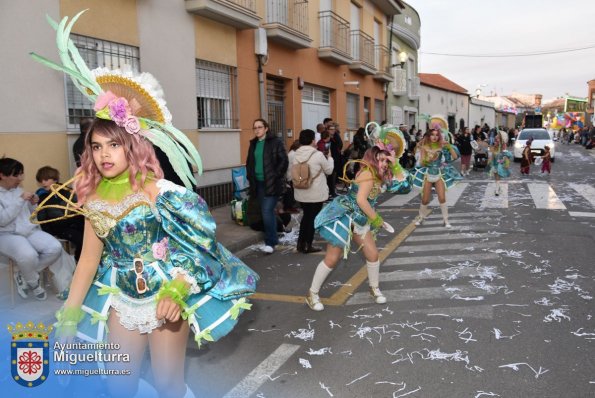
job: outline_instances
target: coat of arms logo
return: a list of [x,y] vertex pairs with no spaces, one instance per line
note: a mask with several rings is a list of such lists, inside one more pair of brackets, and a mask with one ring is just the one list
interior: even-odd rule
[[11,345],[11,371],[13,380],[25,387],[36,387],[45,381],[49,374],[49,335],[54,328],[50,325],[46,327],[43,323],[35,324],[30,321],[24,325],[19,322],[14,325],[8,325],[8,331],[12,334]]

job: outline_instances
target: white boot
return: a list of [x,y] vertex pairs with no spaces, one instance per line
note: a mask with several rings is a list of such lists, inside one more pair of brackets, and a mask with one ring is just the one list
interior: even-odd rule
[[448,208],[446,203],[441,203],[440,206],[441,211],[443,218],[444,223],[444,227],[448,228],[448,229],[452,228],[452,225],[449,223],[448,218]]
[[370,289],[370,293],[374,299],[377,304],[383,304],[387,302],[386,297],[382,293],[379,288],[379,265],[380,265],[379,261],[371,262],[367,261],[366,264],[367,266],[368,278]]
[[422,225],[425,217],[426,217],[427,213],[427,207],[429,206],[422,204],[420,204],[419,213],[418,219],[416,220],[415,225],[418,226]]
[[312,310],[316,311],[320,311],[324,310],[324,305],[320,301],[318,293],[322,285],[326,279],[333,269],[329,267],[322,260],[318,265],[315,271],[308,296],[306,298],[306,303]]
[[189,387],[190,386],[186,385],[186,392],[183,398],[195,398],[195,396],[192,391]]

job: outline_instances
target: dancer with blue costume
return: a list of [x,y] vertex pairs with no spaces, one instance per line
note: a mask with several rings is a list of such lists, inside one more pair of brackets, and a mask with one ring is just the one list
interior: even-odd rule
[[422,194],[419,215],[415,225],[422,225],[428,212],[427,207],[431,198],[431,190],[433,185],[436,191],[442,214],[444,225],[447,229],[452,227],[448,220],[448,208],[446,202],[446,190],[453,186],[459,180],[463,178],[456,168],[452,164],[459,156],[458,150],[449,140],[450,134],[446,128],[446,121],[438,117],[432,117],[429,121],[431,122],[431,126],[420,142],[416,147],[416,152],[417,164],[413,176],[413,185],[418,188],[422,189]]
[[[200,158],[192,143],[172,125],[160,85],[151,75],[101,69],[89,71],[69,37],[70,30],[78,15],[66,26],[66,18],[59,24],[49,21],[56,30],[62,66],[34,54],[39,62],[68,74],[83,94],[94,103],[96,117],[86,138],[80,167],[72,180],[51,191],[66,201],[65,218],[76,215],[86,216],[83,250],[72,280],[69,297],[57,315],[57,338],[68,340],[78,338],[91,342],[107,342],[119,345],[118,353],[130,355],[130,363],[105,362],[107,369],[127,369],[132,372],[125,378],[108,378],[108,386],[111,396],[132,396],[136,393],[145,348],[150,347],[154,383],[160,397],[194,397],[183,381],[186,346],[190,329],[199,346],[205,341],[214,341],[228,334],[236,324],[238,316],[251,306],[244,298],[255,292],[258,275],[216,241],[216,226],[205,201],[189,188],[195,182],[190,165],[202,171]],[[186,188],[162,179],[163,174],[156,157],[153,144],[163,149]],[[62,196],[60,189],[74,180],[78,203]],[[47,206],[42,202],[37,210]]]
[[501,192],[500,179],[510,177],[511,173],[509,169],[510,163],[514,158],[513,154],[507,150],[508,137],[506,133],[497,129],[493,145],[489,147],[489,158],[487,171],[490,176],[494,176],[496,188],[494,192],[495,196],[499,196]]
[[349,181],[350,185],[348,193],[337,197],[322,210],[315,219],[315,228],[328,243],[324,260],[319,263],[316,269],[306,301],[309,307],[315,311],[322,311],[324,307],[320,300],[319,291],[327,277],[343,257],[347,257],[353,241],[361,247],[366,261],[371,297],[379,304],[386,303],[386,298],[379,289],[379,259],[378,252],[375,242],[375,235],[381,227],[390,232],[394,232],[393,228],[387,223],[382,218],[374,209],[379,195],[392,178],[391,163],[395,161],[394,154],[384,143],[379,142],[366,151],[362,160],[357,162],[361,163],[361,167],[354,180]]

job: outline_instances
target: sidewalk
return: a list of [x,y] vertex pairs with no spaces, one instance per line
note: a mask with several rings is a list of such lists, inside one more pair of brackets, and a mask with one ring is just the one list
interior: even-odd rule
[[217,225],[216,234],[218,242],[220,243],[230,251],[235,253],[249,246],[263,241],[264,237],[262,232],[252,230],[249,226],[241,226],[235,223],[231,218],[231,213],[230,206],[222,206],[222,207],[211,209],[211,213]]

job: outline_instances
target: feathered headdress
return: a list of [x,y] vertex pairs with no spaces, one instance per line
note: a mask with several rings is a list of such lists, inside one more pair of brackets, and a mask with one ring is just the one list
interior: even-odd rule
[[391,125],[385,125],[381,126],[375,122],[369,122],[365,127],[365,131],[372,144],[391,153],[394,158],[393,164],[402,156],[407,146],[407,142],[404,137],[402,132],[397,128]]
[[444,141],[449,142],[447,143],[454,144],[454,138],[448,129],[448,124],[446,120],[440,116],[437,115],[431,116],[428,114],[423,114],[423,113],[418,116],[418,121],[423,121],[427,123],[430,129],[434,129],[438,130],[442,134]]
[[171,115],[163,98],[163,91],[157,80],[149,73],[134,74],[131,72],[101,68],[90,71],[69,36],[73,25],[86,9],[74,16],[68,24],[68,17],[64,17],[59,24],[47,16],[48,23],[58,32],[56,38],[59,55],[62,65],[56,63],[34,53],[30,53],[34,59],[44,65],[67,74],[81,93],[94,103],[96,117],[113,121],[138,139],[145,138],[158,147],[166,154],[175,172],[189,189],[196,183],[191,166],[198,170],[198,175],[202,174],[202,163],[199,153],[188,138],[171,124]]

